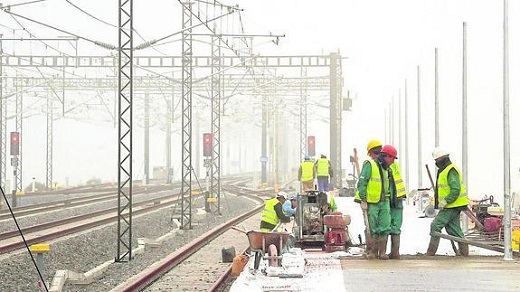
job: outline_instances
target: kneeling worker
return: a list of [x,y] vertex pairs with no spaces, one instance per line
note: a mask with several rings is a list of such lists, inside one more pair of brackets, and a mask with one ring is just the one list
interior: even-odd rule
[[266,232],[273,231],[277,226],[279,222],[286,223],[290,222],[290,217],[285,215],[283,211],[283,205],[287,199],[287,196],[285,192],[281,191],[282,192],[277,193],[276,197],[268,200],[265,202],[265,206],[262,215],[260,226],[260,230]]

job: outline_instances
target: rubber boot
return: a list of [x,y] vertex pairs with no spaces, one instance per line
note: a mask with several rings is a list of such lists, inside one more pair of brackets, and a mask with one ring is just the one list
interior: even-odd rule
[[388,238],[388,235],[380,235],[378,239],[378,247],[379,259],[382,260],[388,260],[389,258],[387,254],[386,255],[386,250]]
[[430,239],[429,245],[426,254],[428,256],[434,256],[438,248],[439,243],[440,241],[440,237],[433,237],[433,235]]
[[400,259],[399,249],[400,247],[400,234],[392,234],[391,237],[391,252],[389,258],[392,259]]
[[371,238],[371,244],[368,243],[368,240],[367,242],[367,246],[370,245],[371,247],[368,251],[368,256],[366,257],[370,260],[377,259],[378,257],[378,235],[372,235]]
[[460,254],[465,257],[469,256],[469,245],[467,243],[463,243],[459,242],[458,245]]

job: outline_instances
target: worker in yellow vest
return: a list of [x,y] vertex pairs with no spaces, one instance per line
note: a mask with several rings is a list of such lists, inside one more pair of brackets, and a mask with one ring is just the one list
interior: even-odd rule
[[260,227],[261,231],[267,232],[272,231],[275,229],[280,221],[283,223],[290,223],[290,217],[285,215],[283,211],[283,205],[287,199],[287,194],[282,191],[277,193],[275,198],[270,199],[265,202],[265,204],[261,219]]
[[[430,241],[426,255],[433,256],[437,251],[440,240],[439,236],[433,236],[432,232],[440,232],[444,227],[449,235],[464,238],[464,234],[460,225],[460,213],[467,208],[469,201],[461,172],[451,161],[449,157],[449,153],[445,150],[441,148],[436,148],[432,154],[433,158],[438,169],[435,191],[435,208],[440,210],[430,226]],[[464,256],[469,256],[469,247],[467,243],[458,243],[460,253]]]
[[302,187],[303,191],[310,191],[314,190],[314,185],[315,171],[314,164],[309,155],[306,155],[303,161],[300,166],[298,176],[298,180],[302,183]]
[[392,192],[395,192],[395,185],[393,182],[389,166],[393,161],[394,157],[382,152],[383,147],[377,146],[378,149],[371,149],[371,151],[376,151],[380,153],[376,160],[372,159],[364,162],[357,187],[362,209],[368,211],[368,218],[371,237],[373,241],[367,258],[372,259],[378,258],[382,260],[388,260],[389,258],[386,254],[386,249],[388,238],[390,231],[390,199]]
[[[391,259],[400,259],[400,237],[403,220],[403,201],[406,197],[405,185],[401,175],[400,166],[393,160],[389,166],[391,173],[392,179],[395,184],[395,192],[391,192],[390,205],[390,218],[391,216],[390,231],[391,251],[389,257]],[[381,153],[383,153],[390,157],[397,159],[397,151],[392,145],[385,145],[382,149]]]
[[330,190],[329,185],[330,187],[329,178],[333,178],[333,172],[330,161],[325,154],[321,154],[320,158],[315,162],[315,175],[316,173],[318,191],[322,191],[326,192]]

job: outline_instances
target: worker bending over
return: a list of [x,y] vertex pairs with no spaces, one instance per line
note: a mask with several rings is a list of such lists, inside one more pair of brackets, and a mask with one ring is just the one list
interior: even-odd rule
[[[469,201],[466,191],[466,186],[464,185],[461,171],[452,163],[449,157],[449,153],[445,150],[441,148],[437,148],[433,151],[432,155],[438,170],[434,196],[435,198],[435,208],[440,210],[430,226],[430,241],[426,255],[433,256],[437,251],[440,239],[438,236],[433,236],[433,232],[441,232],[442,228],[445,228],[448,234],[460,238],[464,238],[464,234],[460,225],[460,213],[467,208]],[[458,243],[460,254],[464,256],[469,256],[469,248],[468,243]]]
[[265,202],[265,206],[262,215],[260,226],[261,231],[268,232],[274,230],[280,222],[285,223],[290,222],[290,217],[285,215],[283,211],[283,205],[287,199],[287,194],[282,191],[277,193],[276,197],[268,200]]

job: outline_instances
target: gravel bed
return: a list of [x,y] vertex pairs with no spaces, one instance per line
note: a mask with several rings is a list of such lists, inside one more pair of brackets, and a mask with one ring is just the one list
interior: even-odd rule
[[[221,216],[209,214],[200,215],[192,214],[192,230],[182,230],[159,247],[138,256],[130,262],[112,264],[100,279],[87,286],[67,284],[62,291],[108,291],[127,279],[198,236],[216,226],[254,207],[256,203],[244,197],[236,197],[228,195],[223,197],[221,207]],[[45,280],[50,282],[56,270],[64,269],[83,273],[107,261],[115,258],[117,247],[117,224],[101,228],[56,242],[51,242],[51,253],[45,256]],[[0,257],[0,264],[2,268],[0,275],[1,291],[36,291],[35,284],[38,280],[37,272],[31,261],[30,256],[25,252],[20,254]],[[172,230],[173,226],[171,220],[173,208],[167,208],[148,215],[133,218],[133,248],[137,247],[137,237],[156,238],[165,234]],[[201,201],[196,201],[192,210],[196,212],[196,206]]]
[[[103,210],[109,208],[113,208],[117,207],[117,196],[116,198],[96,203],[52,211],[43,214],[39,214],[31,216],[27,216],[16,218],[18,223],[22,228],[53,221],[59,220]],[[158,192],[160,193],[136,194],[133,195],[133,199],[134,203],[165,196],[166,192]],[[0,228],[0,232],[15,230],[16,226],[13,220],[9,220],[7,221],[1,221]],[[64,201],[64,198],[60,199]]]

